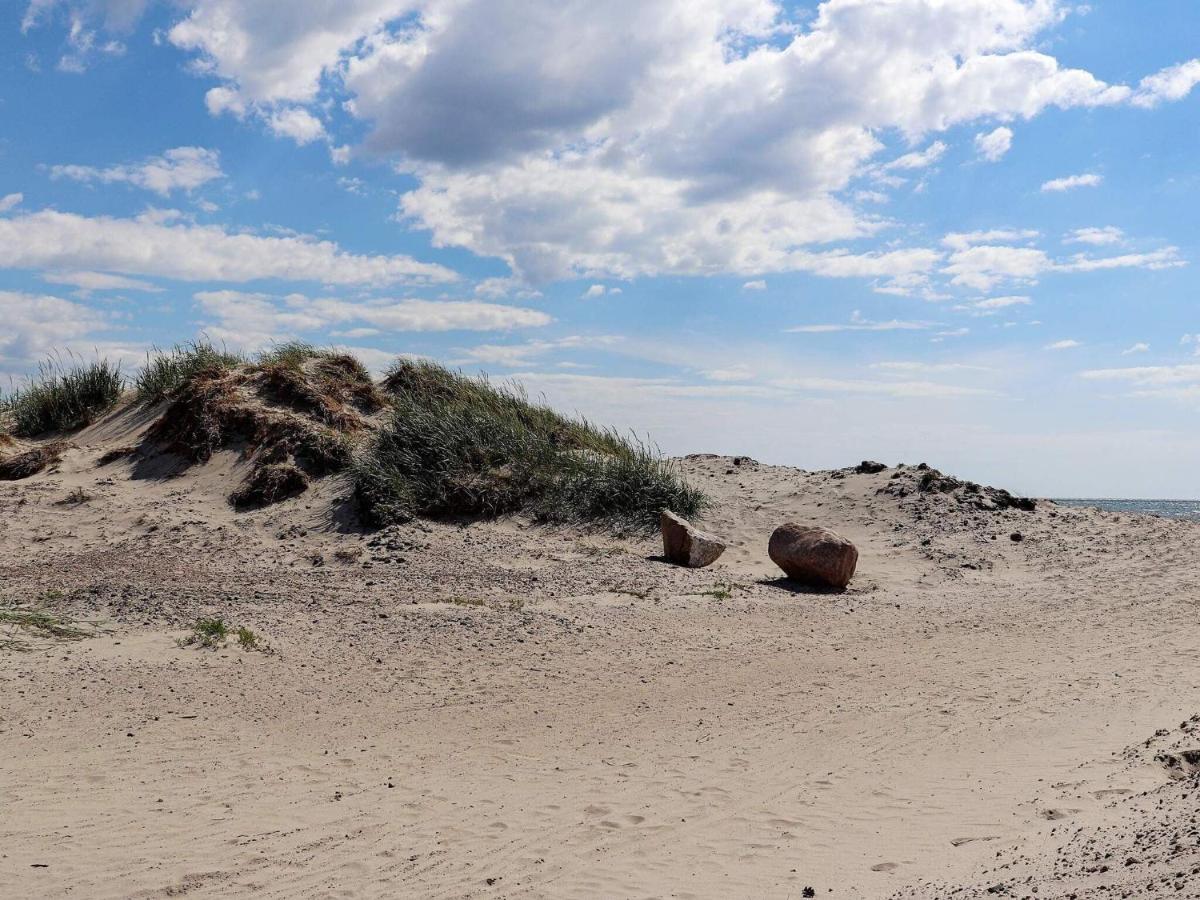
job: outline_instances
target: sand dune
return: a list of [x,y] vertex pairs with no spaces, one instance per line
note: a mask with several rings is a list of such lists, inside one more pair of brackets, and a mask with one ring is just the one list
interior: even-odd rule
[[[686,472],[718,501],[704,525],[731,542],[714,567],[693,571],[663,564],[655,540],[537,527],[518,518],[464,526],[426,521],[365,533],[353,522],[343,482],[328,478],[300,497],[260,511],[236,512],[225,499],[245,464],[230,451],[172,478],[126,456],[100,464],[106,453],[135,443],[149,416],[127,409],[74,436],[57,468],[0,487],[0,581],[5,599],[105,623],[104,634],[0,655],[0,897],[804,897],[1085,897],[1200,896],[1195,804],[1200,623],[1196,615],[1198,524],[1039,505],[1034,512],[979,509],[952,496],[918,491],[914,466],[868,475],[802,471],[713,456],[683,460]],[[853,539],[861,553],[856,579],[843,594],[801,590],[782,580],[765,552],[770,529],[787,520],[826,525]],[[202,614],[253,628],[271,652],[181,647],[176,642]]]

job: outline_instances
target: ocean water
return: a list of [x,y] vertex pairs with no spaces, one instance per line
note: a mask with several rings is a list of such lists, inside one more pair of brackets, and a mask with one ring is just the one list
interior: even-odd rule
[[1057,499],[1053,502],[1064,506],[1083,507],[1093,507],[1113,512],[1147,514],[1173,518],[1200,520],[1200,501],[1193,500],[1113,499],[1108,498],[1092,499],[1083,499],[1079,498]]

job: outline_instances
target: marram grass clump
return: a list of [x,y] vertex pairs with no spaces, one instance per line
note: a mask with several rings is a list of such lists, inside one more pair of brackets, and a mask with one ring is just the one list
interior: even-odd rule
[[30,437],[50,432],[75,430],[88,425],[118,402],[124,389],[124,379],[118,365],[102,360],[86,363],[71,359],[69,363],[55,358],[42,364],[37,375],[32,377],[25,386],[16,388],[0,400],[0,418],[13,434]]
[[392,414],[355,466],[356,491],[369,520],[380,525],[416,517],[491,516],[522,511],[544,522],[595,524],[638,530],[655,528],[661,511],[668,508],[686,517],[701,513],[707,502],[703,494],[688,485],[674,464],[661,458],[646,445],[531,403],[517,387],[498,387],[482,379],[468,378],[431,363],[400,361],[383,381],[393,403]]
[[244,363],[244,358],[223,348],[218,349],[204,338],[177,345],[168,350],[155,350],[148,354],[146,363],[134,379],[134,387],[139,401],[145,403],[155,403],[172,398],[192,375],[205,370],[228,370]]

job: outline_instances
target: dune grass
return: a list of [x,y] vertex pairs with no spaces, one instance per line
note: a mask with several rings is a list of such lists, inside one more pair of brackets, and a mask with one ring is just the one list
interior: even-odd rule
[[26,385],[15,388],[0,400],[0,417],[13,434],[29,437],[57,431],[68,431],[86,426],[117,403],[124,391],[124,379],[118,365],[102,360],[83,362],[71,358],[65,364],[59,357],[41,363],[38,375],[30,378]]
[[168,350],[155,350],[148,354],[146,363],[134,378],[134,387],[139,401],[153,404],[173,397],[187,380],[197,372],[212,369],[230,369],[245,362],[244,358],[223,348],[218,349],[204,338],[177,345]]
[[98,623],[87,621],[82,622],[59,616],[44,610],[21,607],[0,607],[0,650],[28,651],[51,641],[77,641],[93,637],[104,632]]
[[356,490],[368,518],[379,525],[417,517],[492,516],[520,511],[546,522],[594,524],[630,530],[652,530],[663,508],[691,517],[706,507],[706,497],[686,483],[677,468],[646,445],[530,402],[518,386],[496,386],[483,379],[471,379],[432,363],[400,361],[383,380],[394,406],[388,421],[355,465]]
[[269,393],[277,400],[310,415],[341,431],[354,431],[363,426],[362,415],[376,412],[385,405],[386,400],[363,364],[350,354],[317,348],[304,342],[290,342],[280,344],[261,354],[252,368],[260,375]]

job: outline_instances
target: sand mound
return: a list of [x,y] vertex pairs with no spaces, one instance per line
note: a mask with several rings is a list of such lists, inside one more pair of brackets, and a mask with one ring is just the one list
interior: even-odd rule
[[144,454],[167,450],[195,463],[207,462],[219,450],[237,447],[252,464],[250,473],[229,498],[237,505],[266,505],[304,492],[312,478],[343,470],[351,461],[352,447],[348,433],[365,428],[364,411],[373,405],[370,381],[359,382],[332,360],[317,359],[292,368],[279,363],[265,368],[245,366],[232,369],[212,368],[190,376],[144,436],[142,447]]

